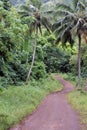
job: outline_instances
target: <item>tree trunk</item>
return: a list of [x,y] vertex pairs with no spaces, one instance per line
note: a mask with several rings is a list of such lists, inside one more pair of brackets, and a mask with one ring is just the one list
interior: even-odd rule
[[78,47],[78,89],[81,89],[81,35],[79,33],[78,38],[78,42],[79,40]]
[[85,91],[87,91],[87,77],[86,80]]
[[26,84],[28,84],[28,82],[30,79],[30,77],[32,70],[35,58],[36,51],[37,39],[37,33],[36,31],[35,37],[34,50],[32,60],[30,68],[26,79]]

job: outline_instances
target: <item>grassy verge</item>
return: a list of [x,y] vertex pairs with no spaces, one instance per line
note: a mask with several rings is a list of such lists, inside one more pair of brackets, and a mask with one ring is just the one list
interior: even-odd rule
[[[59,74],[66,80],[67,80],[74,84],[75,88],[75,91],[72,92],[68,94],[68,99],[73,108],[78,112],[81,118],[80,118],[82,126],[82,130],[87,130],[87,92],[83,91],[78,91],[77,89],[78,77],[74,76],[71,76],[73,75],[69,73],[67,74],[61,74],[63,73]],[[85,79],[82,79],[82,86],[81,86],[84,91],[85,83]]]
[[79,91],[75,91],[73,92],[68,95],[68,99],[70,103],[73,107],[75,109],[79,112],[81,118],[82,130],[87,130],[87,93],[83,93]]
[[[58,74],[64,78],[64,79],[69,81],[74,85],[77,90],[78,88],[78,76],[74,76],[73,74],[69,73],[60,73]],[[86,83],[86,79],[84,78],[82,78],[81,83],[81,89],[84,90]]]
[[7,88],[9,89],[4,89],[0,91],[0,130],[6,130],[13,125],[18,123],[20,121],[25,117],[34,111],[36,107],[37,107],[39,103],[40,104],[44,97],[50,93],[57,91],[60,91],[62,88],[61,84],[57,81],[55,80],[51,77],[47,78],[49,79],[44,79],[37,82],[35,81],[30,82],[29,85],[20,86],[14,87],[16,86],[11,86]]
[[74,76],[70,73],[59,73],[59,75],[63,77],[65,80],[69,81],[76,87],[77,87],[78,81],[78,77],[76,76]]

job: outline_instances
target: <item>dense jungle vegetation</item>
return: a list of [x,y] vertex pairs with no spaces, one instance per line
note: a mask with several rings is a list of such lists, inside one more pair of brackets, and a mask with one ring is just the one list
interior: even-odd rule
[[[59,82],[55,81],[51,73],[66,73],[65,78],[75,83],[76,89],[78,86],[78,82],[80,83],[79,85],[80,89],[84,89],[87,84],[87,78],[86,80],[87,74],[87,41],[86,37],[87,33],[87,1],[83,0],[80,2],[77,0],[71,0],[70,2],[67,0],[61,0],[65,3],[60,3],[60,0],[56,0],[45,3],[47,1],[32,0],[24,1],[24,3],[17,3],[17,6],[13,6],[15,1],[4,0],[0,0],[0,130],[6,130],[12,125],[18,122],[28,114],[32,112],[45,96],[51,92],[60,91],[62,87]],[[81,95],[81,99],[84,96],[84,102],[81,100],[87,107],[87,103],[85,101],[87,99],[87,95],[84,91],[80,96],[79,92],[77,91],[69,96],[69,101],[76,94],[79,98],[79,102]],[[82,56],[78,55],[78,47],[81,51],[81,55]],[[78,38],[80,43],[82,42],[79,47],[78,46]],[[85,106],[82,111],[87,110]],[[72,7],[67,6],[67,2]],[[87,117],[84,122],[87,123]],[[80,71],[78,73],[78,66]],[[81,107],[77,107],[78,109]],[[59,2],[59,4],[56,3]],[[70,31],[73,30],[73,32]],[[78,103],[80,105],[82,104]],[[54,10],[55,7],[55,12]],[[79,76],[79,81],[78,79]]]

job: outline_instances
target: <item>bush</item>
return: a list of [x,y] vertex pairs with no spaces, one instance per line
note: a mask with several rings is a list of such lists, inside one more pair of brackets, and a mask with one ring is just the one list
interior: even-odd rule
[[69,54],[60,48],[58,48],[54,47],[54,48],[49,46],[47,47],[45,47],[44,50],[45,51],[44,62],[46,64],[46,68],[47,72],[53,72],[51,73],[55,72],[54,73],[59,71],[64,72],[68,72],[70,68],[68,67],[70,67],[69,64],[70,54]]
[[38,79],[42,78],[46,78],[47,74],[45,68],[45,64],[42,62],[35,62],[35,63],[32,70],[32,76],[33,78],[38,80]]

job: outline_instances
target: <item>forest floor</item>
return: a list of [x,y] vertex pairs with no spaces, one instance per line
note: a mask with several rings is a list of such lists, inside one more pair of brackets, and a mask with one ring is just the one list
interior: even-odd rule
[[56,76],[56,79],[60,81],[63,84],[64,88],[61,92],[58,92],[48,95],[37,109],[36,111],[32,113],[33,114],[23,120],[20,124],[15,127],[10,129],[11,130],[81,130],[81,127],[78,115],[77,114],[69,104],[67,100],[67,94],[72,91],[73,91],[74,88],[72,84],[70,84],[70,83],[59,76]]

